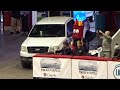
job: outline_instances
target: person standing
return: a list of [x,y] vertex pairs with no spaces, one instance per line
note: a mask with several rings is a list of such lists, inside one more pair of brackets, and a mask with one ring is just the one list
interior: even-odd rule
[[84,25],[83,36],[84,39],[85,37],[86,31],[89,30],[90,30],[90,23],[89,18],[87,18],[83,21]]
[[11,30],[10,34],[14,34],[12,33],[16,32],[16,34],[20,34],[21,26],[21,20],[20,15],[20,11],[12,11],[11,22]]
[[100,30],[99,29],[98,33],[100,37],[102,40],[102,50],[103,54],[102,57],[109,58],[111,57],[111,45],[112,39],[110,35],[110,31],[105,31],[105,33],[104,33]]
[[87,18],[84,24],[84,37],[85,41],[84,39],[85,43],[85,49],[87,53],[89,50],[89,42],[91,38],[91,34],[92,34],[90,30],[90,22],[88,18]]
[[1,16],[2,18],[1,10],[0,12],[0,32],[1,30]]
[[22,21],[22,30],[24,33],[27,32],[29,33],[29,28],[28,17],[29,11],[20,11],[20,13]]

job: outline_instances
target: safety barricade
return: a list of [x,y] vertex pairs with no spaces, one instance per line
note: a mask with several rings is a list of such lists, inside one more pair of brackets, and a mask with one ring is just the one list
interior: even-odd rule
[[45,55],[39,54],[34,56],[33,57],[33,77],[48,78],[66,79],[120,79],[120,60],[116,61],[113,61],[112,59],[100,57],[86,56],[78,56],[60,55]]

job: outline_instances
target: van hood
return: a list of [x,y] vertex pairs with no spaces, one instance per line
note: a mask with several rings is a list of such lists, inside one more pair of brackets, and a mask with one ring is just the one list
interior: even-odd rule
[[23,42],[22,46],[28,46],[26,47],[31,46],[47,46],[45,47],[52,46],[57,46],[64,42],[67,38],[65,37],[50,37],[46,38],[45,36],[45,38],[41,38],[40,36],[40,38],[36,37],[35,38],[31,37],[27,37],[27,39]]

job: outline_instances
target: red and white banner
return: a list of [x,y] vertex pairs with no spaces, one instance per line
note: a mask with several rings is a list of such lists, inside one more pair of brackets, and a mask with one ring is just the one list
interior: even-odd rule
[[120,79],[120,61],[111,61],[111,59],[98,57],[84,56],[74,56],[58,55],[37,55],[33,57],[33,77],[49,78],[53,78],[70,79]]
[[33,77],[37,77],[48,78],[62,78],[71,79],[71,59],[69,58],[56,58],[42,57],[33,57]]
[[98,61],[94,60],[90,59],[92,60],[78,59],[72,59],[72,79],[107,79],[107,61]]
[[120,61],[108,61],[108,79],[120,79]]

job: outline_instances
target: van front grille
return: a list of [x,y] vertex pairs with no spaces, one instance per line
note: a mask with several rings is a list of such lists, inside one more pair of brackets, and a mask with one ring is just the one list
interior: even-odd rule
[[48,52],[48,48],[50,47],[27,47],[28,51],[28,53],[44,53]]

